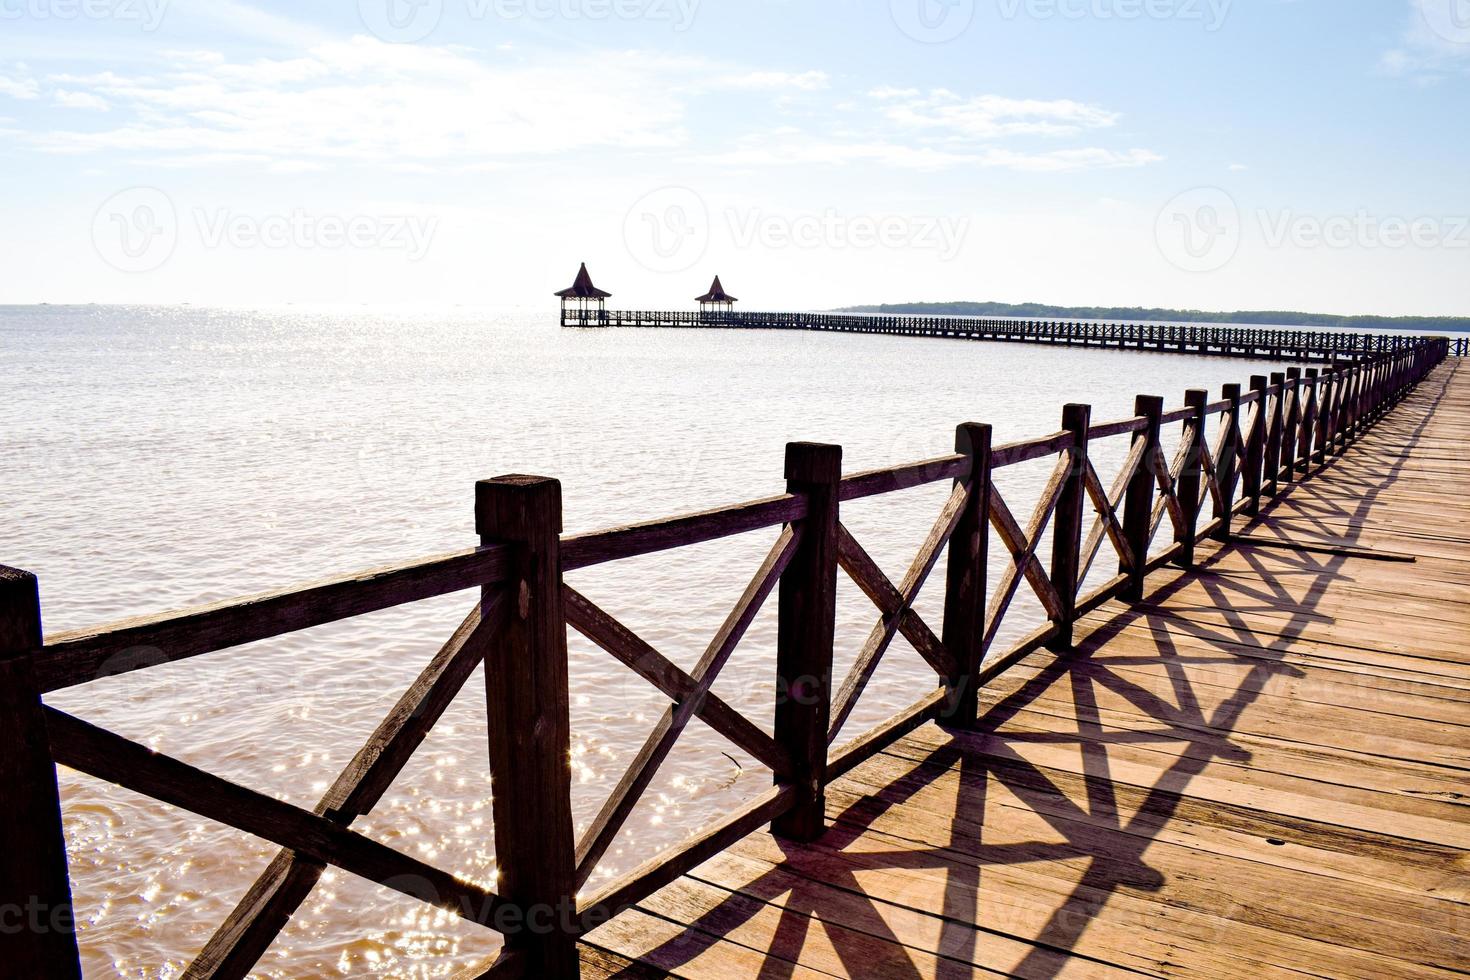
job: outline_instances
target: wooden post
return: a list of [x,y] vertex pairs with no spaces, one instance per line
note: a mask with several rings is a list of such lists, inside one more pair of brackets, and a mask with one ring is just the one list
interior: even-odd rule
[[1278,493],[1281,460],[1286,390],[1286,375],[1281,372],[1272,372],[1271,383],[1276,392],[1268,419],[1265,459],[1263,476],[1264,492],[1267,497],[1273,497]]
[[1317,417],[1317,437],[1318,445],[1315,454],[1316,462],[1325,462],[1329,452],[1332,435],[1333,416],[1337,390],[1341,379],[1341,371],[1337,366],[1324,369],[1322,375]]
[[35,682],[30,652],[42,644],[38,582],[31,573],[0,565],[0,747],[0,888],[0,960],[4,976],[67,979],[81,977],[57,780],[39,693]]
[[1348,446],[1358,436],[1358,410],[1363,402],[1363,364],[1354,364],[1348,375],[1348,394],[1347,403],[1342,409],[1342,450],[1347,451]]
[[1334,371],[1331,415],[1328,420],[1328,438],[1324,460],[1329,456],[1339,455],[1341,445],[1345,437],[1343,431],[1347,399],[1349,394],[1350,368],[1340,367]]
[[1185,403],[1194,413],[1186,423],[1185,436],[1189,441],[1183,467],[1176,485],[1176,493],[1184,518],[1184,529],[1176,531],[1175,540],[1181,547],[1176,562],[1180,567],[1188,568],[1194,565],[1195,544],[1201,500],[1202,472],[1206,441],[1206,424],[1205,407],[1208,403],[1208,392],[1203,389],[1191,389],[1186,392]]
[[1365,371],[1365,378],[1363,406],[1359,431],[1366,432],[1372,425],[1376,415],[1378,382],[1380,374],[1380,365],[1377,359],[1370,361]]
[[1051,582],[1060,599],[1061,611],[1057,622],[1058,632],[1047,644],[1047,648],[1058,653],[1072,649],[1076,602],[1079,586],[1080,555],[1086,499],[1085,476],[1087,464],[1091,406],[1079,404],[1069,404],[1064,407],[1061,428],[1071,434],[1071,461],[1053,517]]
[[1371,364],[1366,362],[1359,367],[1357,387],[1357,393],[1354,400],[1352,432],[1354,442],[1359,437],[1366,427],[1366,408],[1368,401],[1368,387],[1371,375]]
[[580,975],[574,935],[566,929],[575,919],[575,856],[570,796],[570,742],[568,665],[559,540],[562,524],[561,486],[557,480],[526,476],[506,476],[476,484],[476,528],[483,544],[509,546],[509,585],[484,587],[481,602],[488,607],[498,588],[510,588],[510,616],[488,645],[485,661],[489,745],[499,895],[518,909],[518,927],[506,931],[505,951],[522,956],[527,976],[566,978]]
[[1124,536],[1133,555],[1134,568],[1119,568],[1129,573],[1129,582],[1123,593],[1124,599],[1137,602],[1143,598],[1150,540],[1159,450],[1163,399],[1158,396],[1138,395],[1136,399],[1134,414],[1147,420],[1145,427],[1134,435],[1135,448],[1142,441],[1142,458],[1128,485],[1124,503]]
[[1284,479],[1288,482],[1294,481],[1296,477],[1296,455],[1299,444],[1299,428],[1302,412],[1302,403],[1301,368],[1293,367],[1287,370],[1287,383],[1291,392],[1290,400],[1286,405],[1283,421],[1283,433],[1281,451],[1281,467]]
[[793,779],[799,791],[796,805],[772,822],[772,833],[799,842],[813,841],[824,832],[825,778],[835,623],[838,523],[838,499],[842,454],[840,446],[792,442],[786,447],[785,472],[788,493],[805,495],[808,505],[800,543],[778,586],[777,690],[774,737],[790,754],[795,770]]
[[1381,375],[1381,363],[1375,359],[1367,368],[1366,377],[1364,406],[1360,431],[1365,432],[1370,428],[1376,418],[1378,393]]
[[1268,394],[1268,379],[1263,375],[1253,375],[1250,382],[1251,390],[1256,396],[1256,414],[1252,430],[1247,441],[1244,465],[1242,472],[1242,492],[1247,501],[1245,511],[1248,516],[1254,517],[1259,513],[1267,429],[1269,425],[1270,405]]
[[1316,368],[1306,370],[1306,383],[1305,396],[1301,419],[1297,460],[1303,478],[1309,473],[1313,454],[1314,439],[1319,411],[1319,373]]
[[1335,356],[1330,365],[1323,373],[1322,392],[1319,400],[1317,441],[1314,460],[1319,466],[1325,464],[1330,453],[1332,443],[1336,393],[1340,383],[1340,372]]
[[1215,515],[1220,522],[1214,533],[1214,538],[1219,541],[1229,541],[1231,537],[1237,477],[1240,463],[1240,446],[1241,388],[1239,384],[1228,384],[1223,386],[1222,397],[1230,404],[1222,422],[1224,437],[1220,442],[1219,457],[1216,461],[1216,471],[1221,497],[1215,508]]
[[978,676],[981,664],[985,623],[989,526],[992,429],[986,424],[963,424],[956,432],[956,451],[968,457],[968,473],[960,478],[970,485],[970,495],[948,547],[945,606],[942,641],[955,660],[959,675],[946,681],[949,692],[944,720],[955,727],[971,727],[978,716]]

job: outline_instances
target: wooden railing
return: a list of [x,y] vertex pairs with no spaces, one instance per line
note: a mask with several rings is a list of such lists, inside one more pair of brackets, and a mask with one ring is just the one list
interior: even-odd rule
[[[1447,355],[1447,342],[1433,339],[1328,370],[1289,371],[1226,387],[1219,401],[1193,389],[1178,410],[1141,395],[1131,418],[1094,424],[1087,406],[1068,405],[1056,434],[995,447],[988,425],[960,425],[953,455],[843,477],[840,447],[796,443],[787,447],[785,494],[708,511],[576,536],[562,536],[560,485],[542,477],[502,477],[476,486],[477,549],[196,609],[42,639],[37,580],[26,571],[0,569],[0,780],[5,796],[0,902],[48,926],[0,932],[0,954],[16,976],[79,976],[55,766],[64,765],[272,842],[282,849],[188,969],[189,977],[244,977],[330,865],[442,907],[506,937],[490,975],[575,976],[576,938],[765,824],[799,842],[822,833],[825,785],[926,721],[971,725],[983,685],[1037,648],[1068,649],[1076,619],[1111,599],[1141,600],[1148,573],[1170,563],[1188,567],[1201,539],[1229,540],[1234,522],[1342,452]],[[43,695],[109,674],[174,662],[424,598],[478,588],[469,614],[312,810],[302,809],[154,751],[43,703]],[[350,829],[377,803],[473,671],[484,663],[498,886],[469,881]],[[565,585],[566,572],[764,529],[777,529],[776,540],[694,668],[685,672],[587,596]],[[587,895],[577,896],[686,726],[695,717],[772,770],[772,787],[726,817]],[[585,636],[669,698],[658,724],[581,838],[574,838],[570,796],[567,625]],[[842,519],[845,504],[939,482],[952,487],[921,548],[897,583],[886,576]],[[774,591],[779,609],[771,733],[711,691],[758,611]],[[902,634],[936,677],[910,707],[837,749],[831,746],[896,636]],[[833,678],[835,594],[839,568],[870,598],[879,616],[845,679]],[[1053,458],[1051,473],[1030,513],[1014,510],[993,479],[1007,467]],[[1046,622],[1003,651],[996,639],[1024,581],[1046,611]],[[943,621],[938,631],[915,611],[916,597],[945,557]],[[1129,440],[1122,470],[1105,486],[1094,461],[1101,441]],[[1116,572],[1086,594],[1081,593],[1106,544]],[[999,580],[988,582],[992,534],[1003,550]],[[1177,453],[1166,460],[1162,431],[1180,425]],[[1213,443],[1206,441],[1209,418],[1220,420]]]
[[[1436,338],[1392,334],[1213,325],[1153,323],[1128,324],[951,316],[842,314],[806,312],[586,311],[571,310],[562,312],[563,327],[636,327],[805,330],[1106,347],[1301,361],[1347,360],[1404,349]],[[1447,356],[1470,356],[1470,338],[1447,339]]]

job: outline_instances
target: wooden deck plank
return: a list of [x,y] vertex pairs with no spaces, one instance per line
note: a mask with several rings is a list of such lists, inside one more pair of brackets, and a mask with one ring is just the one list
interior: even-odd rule
[[828,833],[800,846],[757,832],[588,937],[600,952],[685,976],[909,976],[1444,977],[1470,973],[1470,572],[1470,370],[1450,361],[1342,456],[1274,501],[1230,545],[1201,544],[1197,569],[1157,571],[1143,604],[1108,603],[1081,618],[1075,652],[1027,656],[982,693],[981,724],[966,733],[924,725],[865,762],[827,789]]
[[[1115,820],[1112,814],[1094,814],[1072,802],[1086,799],[1087,780],[1072,772],[989,760],[997,779],[992,795],[998,807],[1022,810],[1028,817],[1098,826],[1155,841],[1168,842],[1257,863],[1293,868],[1324,877],[1358,881],[1413,894],[1464,902],[1470,894],[1460,848],[1422,844],[1406,849],[1399,840],[1350,829],[1325,827],[1311,822],[1175,794],[1151,800],[1150,790],[1121,784],[1113,788],[1113,807],[1127,819]],[[833,791],[834,819],[857,821],[880,812],[882,787],[855,779],[852,786]],[[1011,816],[1003,810],[989,816],[1007,827]],[[876,778],[879,766],[863,778]]]

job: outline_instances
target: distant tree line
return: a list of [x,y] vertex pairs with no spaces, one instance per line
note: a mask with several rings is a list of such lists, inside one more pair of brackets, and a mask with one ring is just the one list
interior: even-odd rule
[[1369,315],[1345,316],[1284,311],[1244,311],[1228,312],[1132,307],[1065,307],[1032,303],[1012,304],[992,302],[918,302],[845,307],[835,312],[871,313],[878,314],[949,315],[994,318],[1041,318],[1251,324],[1358,330],[1385,329],[1421,332],[1446,331],[1470,331],[1470,317],[1374,316]]

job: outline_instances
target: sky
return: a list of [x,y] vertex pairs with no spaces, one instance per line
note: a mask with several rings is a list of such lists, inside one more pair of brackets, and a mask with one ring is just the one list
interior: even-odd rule
[[1470,0],[335,0],[0,0],[0,303],[548,307],[584,261],[621,308],[688,308],[717,272],[746,309],[824,308],[859,303],[960,300],[1419,315],[1470,315]]

